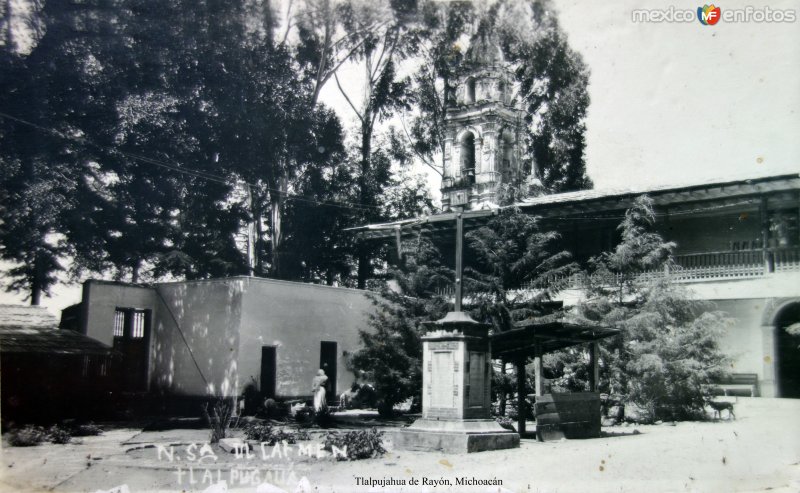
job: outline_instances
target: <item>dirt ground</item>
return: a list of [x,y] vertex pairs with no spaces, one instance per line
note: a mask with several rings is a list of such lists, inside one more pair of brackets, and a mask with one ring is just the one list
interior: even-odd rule
[[[524,438],[519,449],[467,454],[422,453],[396,450],[388,443],[388,453],[378,459],[344,462],[315,455],[320,435],[300,449],[297,445],[257,448],[249,458],[213,449],[214,458],[200,449],[208,434],[203,430],[173,430],[162,432],[144,432],[134,429],[118,429],[68,445],[48,444],[23,448],[3,446],[0,473],[0,491],[93,492],[121,487],[118,491],[177,491],[217,493],[232,491],[267,493],[304,491],[313,492],[439,492],[443,491],[488,492],[667,492],[678,491],[707,492],[749,491],[800,492],[800,400],[739,398],[736,407],[737,420],[603,428],[603,438],[543,443]],[[500,479],[503,485],[458,485],[457,478],[474,478],[488,484]],[[368,485],[369,479],[396,483],[390,486]]]

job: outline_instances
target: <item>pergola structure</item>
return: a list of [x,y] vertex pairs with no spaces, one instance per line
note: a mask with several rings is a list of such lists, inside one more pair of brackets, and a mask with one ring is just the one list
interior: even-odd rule
[[581,344],[589,344],[590,364],[590,392],[596,392],[599,379],[598,352],[598,341],[618,334],[619,330],[599,326],[540,320],[533,318],[516,323],[514,329],[508,331],[495,333],[490,336],[492,358],[505,362],[512,362],[516,365],[517,383],[518,433],[525,434],[525,364],[532,358],[535,366],[535,381],[534,390],[537,397],[544,395],[542,355]]

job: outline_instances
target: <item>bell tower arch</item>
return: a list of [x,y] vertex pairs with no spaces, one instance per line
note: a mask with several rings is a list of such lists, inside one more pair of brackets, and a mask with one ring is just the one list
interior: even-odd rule
[[505,61],[498,43],[490,34],[474,35],[457,80],[454,103],[447,109],[445,120],[444,174],[441,187],[443,209],[463,208],[469,209],[499,202],[498,192],[502,184],[520,185],[527,175],[521,167],[521,149],[523,121],[523,111],[516,106],[514,93],[516,86],[513,71]]

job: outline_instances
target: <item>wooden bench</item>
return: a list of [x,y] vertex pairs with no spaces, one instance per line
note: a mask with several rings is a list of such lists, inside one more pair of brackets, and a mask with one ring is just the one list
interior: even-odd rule
[[744,396],[755,397],[759,396],[758,381],[758,375],[754,373],[733,373],[726,378],[714,383],[714,387],[721,390],[724,396]]

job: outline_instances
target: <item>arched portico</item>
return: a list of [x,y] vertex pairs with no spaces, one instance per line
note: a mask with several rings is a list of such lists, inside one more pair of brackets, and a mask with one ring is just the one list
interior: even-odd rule
[[766,309],[762,321],[762,332],[764,355],[764,366],[762,387],[764,391],[762,395],[767,396],[794,398],[800,398],[800,336],[790,334],[786,329],[791,325],[800,323],[800,298],[786,298],[773,301]]
[[776,378],[778,397],[800,398],[800,335],[791,334],[788,327],[800,325],[800,300],[786,305],[777,313],[775,320],[776,362]]

